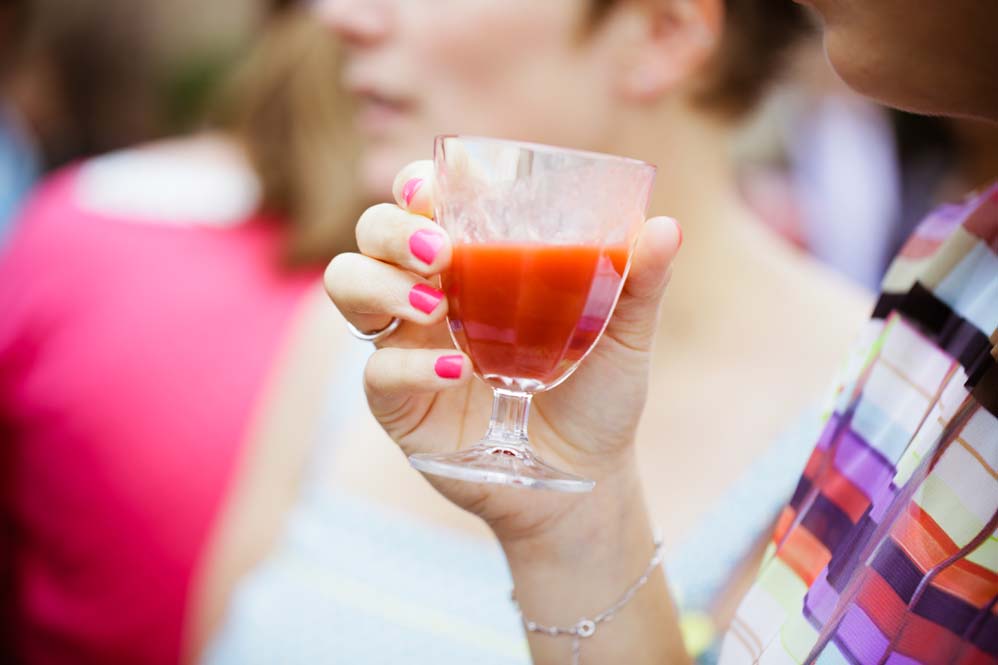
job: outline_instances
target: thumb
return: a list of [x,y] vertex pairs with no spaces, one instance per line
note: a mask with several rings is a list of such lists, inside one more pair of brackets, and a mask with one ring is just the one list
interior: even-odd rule
[[433,179],[434,167],[432,160],[418,160],[410,163],[401,169],[396,176],[392,188],[394,198],[398,206],[408,212],[433,219],[434,215]]
[[661,299],[671,274],[671,265],[682,243],[682,230],[675,220],[665,217],[656,217],[648,220],[644,225],[633,253],[630,271],[614,313],[605,334],[628,347],[646,351],[650,349],[657,326],[658,314]]

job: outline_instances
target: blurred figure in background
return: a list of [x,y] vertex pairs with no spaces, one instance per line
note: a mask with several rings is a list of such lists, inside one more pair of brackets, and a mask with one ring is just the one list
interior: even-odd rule
[[[639,447],[656,521],[663,525],[694,652],[701,653],[730,613],[730,600],[717,592],[730,578],[746,579],[758,558],[757,537],[774,518],[806,456],[812,420],[802,415],[814,402],[869,307],[863,295],[765,230],[739,196],[729,148],[739,129],[780,69],[782,50],[805,30],[802,9],[781,0],[738,0],[680,3],[669,0],[482,0],[473,3],[325,0],[315,7],[346,49],[344,81],[357,100],[356,130],[363,141],[357,172],[364,197],[385,200],[400,166],[429,155],[435,133],[466,133],[521,139],[626,155],[660,165],[651,209],[682,219],[686,237],[682,260],[665,303],[652,382],[652,401],[639,434]],[[209,611],[199,634],[210,638],[222,626],[205,659],[212,664],[347,662],[517,663],[526,661],[521,628],[507,600],[508,577],[480,522],[446,504],[389,444],[349,390],[329,398],[326,437],[309,464],[310,476],[271,556],[234,589],[223,624]],[[253,501],[230,503],[227,521],[249,521]],[[466,432],[485,426],[486,411],[469,415]],[[737,410],[738,418],[716,418],[720,405]],[[240,549],[219,541],[218,553]],[[399,307],[410,307],[400,292]]]
[[[261,440],[281,443],[267,468],[279,477],[294,477],[316,417],[309,395],[320,401],[332,370],[320,355],[297,361],[294,351],[305,335],[318,335],[335,350],[338,327],[329,332],[321,317],[333,317],[318,286],[321,267],[336,252],[352,246],[351,147],[337,85],[336,45],[316,23],[274,7],[264,36],[220,104],[215,131],[147,144],[70,165],[45,180],[28,200],[0,260],[0,417],[3,484],[0,542],[6,663],[178,663],[196,573],[238,469]],[[83,88],[76,93],[92,98],[95,125],[81,135],[101,140],[59,143],[77,150],[97,150],[126,139],[150,117],[112,90]],[[116,43],[99,30],[79,66],[95,77],[100,67],[84,58],[114,51],[130,67],[130,37]],[[283,515],[279,482],[253,516],[258,532],[273,533],[270,515]],[[239,555],[252,562],[257,550],[243,540]],[[85,10],[76,2],[58,4],[67,15]]]
[[84,0],[67,4],[58,0],[4,0],[0,5],[0,232],[12,223],[30,185],[42,173],[80,157],[96,154],[155,136],[159,130],[154,105],[153,57],[149,48],[150,25],[146,2]]
[[144,0],[1,0],[0,5],[0,231],[11,222],[26,191],[38,175],[78,159],[99,154],[192,127],[201,120],[209,92],[259,22],[261,0],[219,0],[206,9],[191,2]]
[[155,28],[148,10],[150,2],[119,0],[85,0],[69,3],[58,0],[27,0],[29,22],[25,26],[23,50],[11,82],[11,90],[37,139],[46,169],[55,168],[80,157],[112,150],[156,135],[158,131],[154,85],[154,61],[150,38]]

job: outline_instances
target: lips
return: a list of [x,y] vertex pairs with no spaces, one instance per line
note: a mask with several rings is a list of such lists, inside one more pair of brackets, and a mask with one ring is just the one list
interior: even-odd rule
[[405,107],[372,101],[365,101],[360,104],[357,113],[357,124],[362,131],[371,135],[378,136],[386,134],[403,121],[406,116]]
[[407,116],[413,108],[413,102],[404,95],[394,91],[393,87],[347,75],[344,87],[355,97],[357,110],[357,123],[360,130],[371,135],[380,135],[389,132]]

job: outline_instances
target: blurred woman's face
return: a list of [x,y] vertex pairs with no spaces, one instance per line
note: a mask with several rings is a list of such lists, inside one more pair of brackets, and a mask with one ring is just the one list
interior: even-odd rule
[[888,104],[919,112],[964,115],[998,118],[998,2],[993,0],[797,0],[814,7],[823,18],[826,49],[832,64],[846,82],[858,91]]
[[412,160],[430,156],[433,136],[443,133],[479,134],[605,150],[613,129],[612,60],[605,47],[610,35],[586,35],[589,7],[587,0],[318,0],[318,12],[346,46],[345,86],[358,100],[356,124],[365,144],[362,168],[367,194],[384,197],[398,168]]

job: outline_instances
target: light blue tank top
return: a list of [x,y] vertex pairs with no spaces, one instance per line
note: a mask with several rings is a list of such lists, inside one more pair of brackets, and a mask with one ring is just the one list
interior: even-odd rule
[[[437,665],[528,665],[530,660],[522,627],[510,601],[511,580],[499,546],[424,522],[355,496],[325,488],[316,477],[304,483],[302,493],[271,556],[241,581],[233,596],[224,626],[206,652],[203,665],[315,665],[321,663]],[[778,442],[705,517],[693,534],[667,557],[666,570],[682,610],[705,610],[737,565],[743,560],[789,496],[819,426],[817,417],[808,417]],[[341,372],[331,386],[324,441],[335,440],[335,424],[361,405],[361,372],[368,348],[356,347],[349,370]],[[319,475],[335,461],[335,447],[317,447],[311,472]]]

